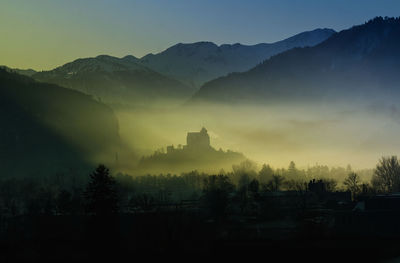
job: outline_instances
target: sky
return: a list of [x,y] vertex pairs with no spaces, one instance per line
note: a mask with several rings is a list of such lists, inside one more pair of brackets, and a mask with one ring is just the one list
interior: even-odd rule
[[0,0],[0,65],[6,65],[15,68],[32,68],[36,70],[48,70],[82,57],[89,57],[105,54],[121,57],[127,55],[141,57],[149,53],[158,53],[177,43],[190,43],[198,41],[211,41],[217,44],[231,43],[254,44],[264,42],[275,42],[301,32],[318,28],[331,28],[339,31],[364,22],[376,16],[400,16],[400,0],[241,0],[119,0]]

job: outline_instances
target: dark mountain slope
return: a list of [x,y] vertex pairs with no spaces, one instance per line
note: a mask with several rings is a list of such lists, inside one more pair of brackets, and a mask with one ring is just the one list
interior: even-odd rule
[[4,66],[0,66],[0,68],[2,68],[8,71],[12,71],[21,75],[29,76],[30,78],[33,74],[38,73],[35,70],[31,69],[26,69],[10,68],[9,67],[2,65]]
[[114,103],[124,103],[147,104],[162,99],[180,99],[189,97],[192,93],[188,87],[177,81],[138,64],[136,58],[132,56],[127,56],[123,58],[119,58],[104,55],[93,58],[89,58],[79,59],[69,63],[50,71],[40,72],[32,76],[37,80],[57,84],[64,87],[80,91],[97,97],[104,101]]
[[279,101],[287,99],[294,100],[305,100],[343,98],[386,96],[398,95],[398,85],[400,81],[400,34],[400,20],[392,18],[376,18],[364,24],[338,33],[322,43],[314,47],[302,48],[297,48],[275,56],[247,72],[234,74],[211,81],[203,86],[193,99],[199,101],[252,102]]
[[204,82],[231,72],[244,71],[249,69],[271,56],[295,47],[311,46],[319,43],[332,35],[334,31],[330,29],[318,29],[313,31],[304,32],[287,39],[271,44],[261,44],[249,46],[239,44],[218,46],[210,42],[201,42],[190,44],[177,44],[156,55],[150,54],[140,59],[130,56],[119,58],[103,55],[92,58],[78,59],[52,70],[35,73],[31,76],[37,80],[80,91],[94,96],[106,102],[116,104],[146,105],[164,100],[174,100],[181,101],[190,97],[198,88]]
[[115,151],[119,146],[118,123],[111,109],[81,93],[50,84],[40,83],[26,77],[0,69],[0,116],[2,124],[0,131],[0,162],[2,166],[3,176],[55,175],[57,171],[78,167],[87,167],[96,159],[100,160],[99,156],[113,158]]

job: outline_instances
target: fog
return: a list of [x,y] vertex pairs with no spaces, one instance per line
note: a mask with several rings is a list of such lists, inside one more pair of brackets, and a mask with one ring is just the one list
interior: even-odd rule
[[148,155],[161,148],[171,145],[186,145],[186,133],[190,131],[199,131],[203,126],[208,129],[211,139],[211,145],[215,148],[240,152],[250,159],[255,161],[259,164],[267,163],[276,168],[287,167],[290,161],[294,161],[299,168],[320,164],[328,165],[332,167],[350,164],[356,169],[373,168],[381,156],[396,155],[399,151],[400,142],[397,138],[400,131],[399,113],[395,104],[379,101],[350,103],[346,102],[320,103],[307,104],[303,103],[286,103],[270,105],[247,106],[207,104],[202,104],[194,106],[181,106],[167,107],[158,105],[158,107],[114,109],[119,120],[120,132],[122,143],[133,149],[138,156]]

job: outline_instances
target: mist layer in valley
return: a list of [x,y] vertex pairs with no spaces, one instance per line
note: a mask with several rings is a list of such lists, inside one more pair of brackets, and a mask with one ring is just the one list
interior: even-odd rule
[[[211,147],[216,151],[233,151],[260,164],[267,163],[276,168],[285,167],[293,160],[301,169],[317,163],[332,166],[345,166],[349,164],[356,168],[373,168],[381,156],[396,155],[399,146],[396,139],[399,128],[398,96],[399,42],[400,23],[398,18],[383,18],[377,17],[361,25],[336,33],[331,30],[316,30],[303,33],[278,43],[281,49],[271,49],[272,45],[266,44],[253,46],[227,45],[217,46],[207,42],[176,45],[160,53],[139,59],[129,56],[118,58],[107,56],[79,59],[47,72],[15,71],[32,77],[18,82],[27,82],[32,87],[49,82],[55,84],[50,86],[57,93],[71,93],[72,89],[86,102],[81,105],[96,105],[103,110],[95,112],[89,107],[83,107],[77,115],[72,106],[63,108],[73,124],[67,126],[61,117],[49,110],[46,128],[55,129],[64,141],[78,151],[85,146],[84,158],[92,164],[103,162],[115,170],[135,175],[142,156],[147,157],[165,151],[167,146],[185,145],[187,132],[198,132],[202,127],[206,128],[211,139]],[[231,169],[231,164],[217,164],[209,162],[209,167],[202,167],[182,165],[170,170],[177,174],[196,169],[216,173],[221,169]],[[261,55],[250,61],[254,68],[246,71],[250,66],[242,67],[241,58],[249,56],[251,50],[260,48]],[[43,101],[35,103],[49,108],[55,100],[45,91],[38,90]],[[87,144],[101,132],[113,126],[112,135],[96,141],[95,146]],[[229,61],[230,66],[222,72],[218,72],[220,61]],[[206,68],[213,72],[200,77],[195,74]],[[29,117],[43,119],[44,114],[40,112]],[[155,164],[148,164],[154,170],[163,170]],[[7,90],[13,90],[12,84],[7,84]],[[88,126],[89,120],[98,122]],[[173,64],[173,69],[164,67]],[[194,67],[186,73],[189,66]],[[215,54],[221,54],[215,60]],[[236,57],[232,61],[227,57]]]
[[[286,167],[290,161],[295,161],[299,167],[305,167],[319,163],[331,166],[345,166],[349,164],[357,168],[373,168],[379,158],[383,155],[396,154],[400,146],[397,139],[400,128],[399,110],[395,104],[390,104],[386,101],[373,100],[353,103],[345,102],[303,104],[299,103],[276,103],[269,105],[245,105],[237,106],[217,104],[200,104],[196,106],[185,106],[165,109],[162,105],[148,109],[114,109],[119,120],[121,140],[136,152],[138,156],[151,154],[162,147],[173,145],[186,145],[186,132],[191,131],[198,131],[203,127],[207,127],[211,140],[211,144],[214,148],[241,152],[248,158],[255,161],[259,164],[267,163],[275,167]],[[221,168],[215,167],[216,172]]]

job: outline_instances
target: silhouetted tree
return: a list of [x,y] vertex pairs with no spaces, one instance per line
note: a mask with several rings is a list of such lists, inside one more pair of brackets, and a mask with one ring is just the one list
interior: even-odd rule
[[257,170],[257,164],[254,162],[250,160],[246,159],[246,160],[241,162],[241,163],[237,165],[233,165],[232,168],[234,173],[241,174],[245,173],[252,174]]
[[283,184],[285,179],[283,176],[274,174],[272,177],[273,178],[266,183],[268,184],[263,185],[263,190],[266,191],[271,191],[273,192],[281,190],[281,188]]
[[333,179],[322,179],[322,181],[325,185],[325,188],[327,192],[332,192],[336,191],[337,185],[337,180]]
[[298,191],[298,192],[302,191],[306,191],[307,189],[307,184],[306,182],[301,180],[296,180],[292,179],[290,180],[286,180],[284,183],[286,189],[290,191]]
[[367,197],[374,196],[376,193],[375,189],[369,184],[367,183],[363,183],[360,188],[361,189],[360,191],[360,195],[364,197]]
[[354,200],[361,190],[361,185],[359,176],[355,173],[350,173],[343,183],[346,187],[348,191],[350,191],[352,195],[352,199]]
[[118,210],[118,200],[117,195],[116,184],[115,180],[111,177],[109,173],[109,169],[103,165],[99,165],[96,169],[90,176],[90,181],[88,184],[84,193],[84,196],[86,200],[85,208],[88,213],[96,215],[106,215],[115,214]]
[[273,175],[272,182],[273,191],[279,191],[284,181],[284,177],[279,175]]
[[230,181],[228,177],[223,175],[213,175],[204,179],[204,184],[203,193],[204,193],[203,200],[205,205],[209,210],[212,216],[214,216],[217,220],[223,217],[226,211],[229,201],[229,195],[234,189],[234,185]]
[[297,200],[295,200],[294,204],[303,211],[305,210],[307,206],[308,186],[307,182],[300,180],[296,180],[292,179],[290,180],[286,180],[284,184],[285,184],[286,189],[290,191],[295,191],[297,196],[298,196]]
[[399,161],[395,155],[390,157],[382,157],[377,165],[371,182],[375,188],[379,191],[386,192],[391,192],[400,191],[400,165]]
[[252,212],[257,207],[259,207],[258,203],[260,195],[259,196],[259,191],[260,185],[258,181],[259,180],[254,179],[248,184],[247,191],[247,195],[246,206],[250,206],[249,207]]
[[239,189],[246,188],[246,190],[249,184],[251,179],[250,178],[248,174],[244,173],[245,174],[241,174],[239,178],[238,185],[238,187]]
[[134,197],[131,198],[129,206],[133,210],[138,208],[144,211],[147,211],[152,209],[153,207],[154,209],[155,201],[155,200],[153,196],[149,194],[145,193],[134,196]]
[[288,168],[287,174],[289,178],[294,179],[298,173],[298,171],[294,162],[292,161],[291,161]]
[[315,193],[319,195],[325,193],[327,191],[325,183],[321,179],[319,180],[312,179],[308,184],[308,190]]
[[274,173],[273,169],[268,165],[264,164],[259,172],[259,179],[260,183],[264,184],[268,182],[272,177]]
[[232,167],[233,173],[233,182],[236,184],[238,184],[242,178],[243,175],[247,176],[249,179],[256,178],[257,174],[257,164],[249,160],[246,160],[237,165],[233,165]]
[[248,190],[254,195],[258,194],[259,190],[259,184],[258,180],[254,179],[249,183],[248,188]]
[[250,200],[249,192],[248,191],[247,187],[242,187],[238,189],[237,194],[238,199],[239,203],[239,208],[240,206],[241,213],[243,213],[249,204]]

